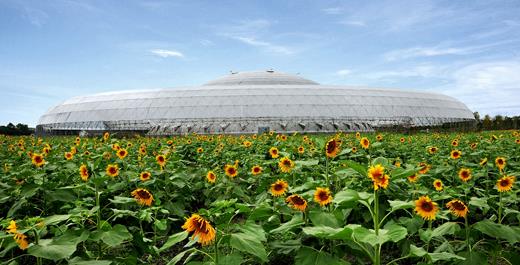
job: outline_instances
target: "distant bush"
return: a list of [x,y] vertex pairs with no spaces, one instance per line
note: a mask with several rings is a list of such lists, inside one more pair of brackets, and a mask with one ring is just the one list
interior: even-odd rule
[[7,135],[29,135],[33,133],[34,131],[27,126],[29,125],[19,123],[15,126],[14,124],[10,123],[5,126],[0,126],[0,134]]

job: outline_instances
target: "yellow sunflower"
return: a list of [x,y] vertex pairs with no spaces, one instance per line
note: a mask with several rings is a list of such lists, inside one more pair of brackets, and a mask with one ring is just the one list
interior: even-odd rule
[[152,203],[154,199],[153,196],[148,190],[140,188],[138,188],[131,192],[131,195],[135,198],[138,203],[142,205],[151,206]]
[[456,199],[454,199],[452,200],[446,204],[446,207],[450,210],[452,214],[458,217],[461,217],[466,218],[467,214],[469,211],[468,207],[461,201]]
[[505,168],[506,164],[506,159],[502,157],[498,157],[495,159],[495,163],[496,165],[499,169],[501,171]]
[[244,141],[243,144],[244,147],[248,148],[252,146],[252,142],[248,141]]
[[109,132],[105,132],[103,135],[103,139],[105,142],[108,141],[110,135]]
[[275,183],[271,184],[270,193],[273,195],[271,196],[277,197],[281,196],[285,194],[288,188],[288,184],[286,181],[278,179]]
[[466,168],[462,168],[461,170],[460,168],[458,175],[461,180],[465,182],[466,182],[472,178],[471,171],[471,169]]
[[145,172],[140,173],[140,180],[142,181],[146,181],[151,179],[151,173],[147,171],[143,171]]
[[453,147],[457,147],[459,144],[458,140],[456,139],[452,141],[451,144]]
[[320,204],[320,206],[324,206],[329,204],[331,203],[333,198],[329,189],[330,188],[324,188],[318,187],[315,192],[314,195],[314,201]]
[[162,167],[164,167],[166,163],[166,159],[164,155],[157,155],[156,158],[157,163]]
[[443,184],[441,180],[437,179],[435,179],[433,183],[434,188],[438,191],[442,191],[443,189]]
[[193,232],[192,239],[198,238],[197,240],[201,245],[205,246],[213,243],[216,237],[216,230],[212,227],[210,223],[198,214],[192,214],[191,217],[187,218],[182,228],[188,232]]
[[515,142],[516,144],[520,144],[520,139],[516,139]]
[[479,164],[481,165],[479,166],[483,166],[487,164],[488,160],[487,158],[483,158],[483,160],[482,158]]
[[299,146],[297,150],[299,154],[304,154],[305,148],[303,146]]
[[202,147],[198,147],[200,148],[197,148],[197,153],[200,153],[198,154],[203,153],[204,149]]
[[470,148],[475,149],[477,148],[478,144],[476,143],[471,143],[470,146]]
[[216,182],[216,178],[217,178],[215,173],[212,171],[208,171],[207,175],[206,176],[207,181],[210,183],[214,183]]
[[289,206],[296,210],[303,211],[301,212],[305,211],[305,210],[307,206],[307,201],[302,197],[296,194],[295,194],[286,198],[286,202],[290,205]]
[[331,139],[327,142],[325,147],[326,155],[328,158],[332,158],[336,156],[339,153],[341,144],[342,143],[341,140],[334,138],[332,139]]
[[368,171],[368,176],[373,182],[374,190],[378,190],[380,188],[386,189],[388,187],[389,183],[389,175],[384,174],[384,170],[385,170],[383,166],[379,164],[370,167]]
[[229,177],[233,178],[237,176],[238,172],[237,165],[233,165],[227,164],[224,168],[225,174]]
[[11,234],[17,233],[17,226],[16,222],[17,221],[11,220],[8,227],[7,228],[7,232],[9,233],[13,233]]
[[257,165],[256,165],[252,167],[251,172],[253,175],[257,175],[261,173],[262,173],[262,167],[261,167]]
[[73,154],[70,152],[65,152],[64,156],[66,160],[72,160],[73,158]]
[[351,150],[352,153],[356,153],[357,151],[357,147],[352,147]]
[[424,162],[420,162],[419,164],[420,170],[417,172],[420,174],[425,174],[430,170],[431,166]]
[[407,177],[407,178],[410,183],[414,183],[417,182],[418,178],[419,178],[418,174],[414,174]]
[[119,170],[118,165],[110,164],[106,167],[106,174],[111,177],[115,177],[119,175]]
[[14,238],[15,242],[18,244],[19,248],[23,250],[27,249],[29,244],[27,240],[27,236],[22,233],[16,233],[13,238]]
[[284,158],[281,158],[278,164],[279,167],[281,172],[288,173],[290,173],[292,169],[293,169],[295,165],[293,161],[290,158],[286,157],[282,157]]
[[433,154],[437,152],[438,150],[438,148],[434,146],[428,148],[428,152],[429,154]]
[[363,149],[368,149],[370,145],[370,142],[368,138],[364,137],[362,139],[361,137],[360,144]]
[[272,147],[269,149],[269,153],[271,156],[271,158],[278,158],[279,156],[279,151],[276,147]]
[[403,137],[401,137],[400,140],[401,143],[404,143],[405,142],[405,138]]
[[83,181],[87,181],[89,177],[89,174],[87,166],[83,164],[83,165],[80,166],[79,170],[80,176]]
[[123,159],[128,155],[128,151],[125,149],[121,148],[116,152],[118,153],[116,153],[119,158],[119,159]]
[[461,151],[457,150],[452,150],[450,154],[450,157],[453,159],[458,159],[460,158],[462,154]]
[[496,185],[499,192],[506,192],[511,191],[513,185],[515,181],[515,177],[513,176],[504,176],[498,180]]
[[44,157],[40,154],[35,154],[37,153],[33,154],[32,159],[31,157],[32,161],[32,162],[35,166],[40,167],[44,165],[45,161],[43,158]]
[[416,200],[415,203],[415,210],[419,216],[426,220],[434,220],[438,209],[437,203],[433,202],[428,196],[423,196]]
[[383,136],[380,134],[379,133],[376,137],[376,140],[380,142],[383,140]]

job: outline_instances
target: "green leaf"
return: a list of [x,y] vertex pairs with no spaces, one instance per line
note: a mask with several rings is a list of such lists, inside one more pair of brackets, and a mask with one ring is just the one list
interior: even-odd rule
[[319,160],[317,159],[313,159],[309,160],[299,160],[295,161],[296,166],[314,166],[319,164]]
[[218,265],[238,265],[242,264],[243,258],[240,254],[236,253],[232,253],[234,254],[227,255],[223,255],[219,256],[219,260],[217,264]]
[[428,253],[427,255],[433,264],[434,262],[441,260],[450,260],[454,259],[465,260],[465,258],[452,253],[446,252],[442,252],[438,253]]
[[180,242],[184,240],[188,237],[189,233],[187,231],[183,231],[181,232],[180,232],[170,236],[167,240],[165,244],[159,249],[159,252],[161,252]]
[[490,209],[490,206],[488,204],[486,199],[484,198],[471,197],[470,200],[469,205],[477,207],[483,210],[484,214],[485,213]]
[[68,264],[71,265],[108,265],[112,264],[113,261],[105,260],[84,260],[78,257],[74,257],[76,258],[71,259]]
[[400,209],[404,209],[413,208],[415,205],[416,204],[412,201],[392,201],[390,200],[388,201],[391,207],[391,210],[392,212]]
[[511,245],[520,241],[520,235],[518,227],[512,227],[492,222],[489,220],[484,220],[474,224],[474,228],[485,234],[489,236],[507,240]]
[[436,237],[442,236],[446,234],[450,234],[451,235],[455,233],[460,230],[460,226],[457,223],[453,222],[447,222],[438,227],[433,230],[431,234],[431,238]]
[[270,231],[270,233],[280,233],[288,231],[292,229],[300,226],[304,224],[303,218],[301,214],[297,214],[293,216],[293,217],[290,221],[283,224],[278,227]]
[[46,225],[54,225],[66,220],[67,220],[72,216],[70,215],[51,215],[53,216],[46,217],[43,219],[43,223]]
[[191,248],[184,251],[178,254],[167,263],[167,265],[174,265],[178,263],[184,256],[186,254],[189,252],[195,251],[197,249],[195,248]]
[[421,247],[420,248],[414,245],[410,245],[410,255],[413,256],[418,257],[422,257],[427,254],[427,251],[425,250]]
[[358,172],[361,176],[367,176],[367,170],[366,166],[364,166],[356,162],[349,160],[350,161],[346,161],[345,163],[348,167],[353,169]]
[[76,245],[68,242],[55,242],[51,239],[41,239],[38,244],[33,246],[29,247],[28,252],[32,256],[48,259],[55,261],[67,258],[71,256],[76,250]]
[[353,237],[358,241],[369,244],[369,245],[374,246],[378,244],[382,245],[386,242],[390,241],[397,242],[406,237],[407,233],[407,229],[403,227],[396,224],[386,226],[387,229],[380,229],[378,235],[376,235],[374,230],[365,228],[360,226],[354,229]]
[[115,196],[114,199],[110,199],[110,203],[111,202],[115,204],[122,204],[131,203],[135,203],[135,199],[133,198],[125,197]]
[[132,238],[132,234],[129,233],[126,227],[120,224],[117,224],[112,228],[106,231],[99,231],[94,232],[93,239],[96,241],[101,240],[106,244],[112,247],[113,247],[117,246],[121,244],[126,240],[128,240]]
[[388,160],[389,159],[387,159],[383,157],[378,157],[372,160],[372,165],[377,165],[379,164],[386,168],[388,168],[390,164]]
[[333,256],[326,252],[319,251],[313,248],[309,247],[302,247],[298,252],[295,259],[295,265],[319,265],[323,264],[330,265],[345,265],[349,264],[348,262]]
[[409,169],[397,168],[390,173],[391,177],[391,179],[397,179],[406,178],[416,173],[419,170],[417,170],[413,168]]
[[337,228],[340,227],[338,221],[335,216],[331,213],[319,210],[317,211],[310,211],[308,215],[312,223],[316,226],[325,226]]
[[250,235],[256,238],[260,241],[264,242],[267,241],[263,227],[253,222],[249,221],[239,227],[239,228],[241,231],[242,232]]
[[264,262],[268,262],[266,251],[261,241],[249,234],[243,233],[235,233],[231,234],[230,241],[230,245],[234,248],[243,252],[248,253],[255,256],[259,258]]

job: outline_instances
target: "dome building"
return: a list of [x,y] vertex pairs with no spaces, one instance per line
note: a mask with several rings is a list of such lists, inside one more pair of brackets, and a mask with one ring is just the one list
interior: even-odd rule
[[201,86],[151,90],[110,92],[71,98],[52,108],[42,115],[37,125],[37,134],[76,134],[82,131],[93,133],[108,131],[141,132],[150,135],[175,135],[191,133],[206,134],[246,134],[273,130],[279,132],[299,132],[310,133],[344,131],[372,131],[380,128],[397,126],[410,127],[423,127],[440,126],[447,123],[474,123],[473,113],[461,102],[453,98],[442,94],[412,91],[346,86],[321,85],[313,81],[298,76],[268,70],[262,71],[234,73],[209,82]]

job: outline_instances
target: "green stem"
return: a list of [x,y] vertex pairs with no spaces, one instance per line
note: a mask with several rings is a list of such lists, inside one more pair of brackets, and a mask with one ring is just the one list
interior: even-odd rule
[[328,166],[328,157],[326,157],[326,187],[330,187],[329,179]]
[[[379,205],[378,190],[374,190],[374,212],[373,216],[374,228],[376,236],[376,238],[379,234],[379,225],[380,227],[379,218]],[[376,265],[380,265],[381,263],[380,257],[381,251],[381,246],[382,245],[378,244],[375,247],[375,251],[374,264]]]
[[219,264],[218,251],[218,231],[216,227],[215,230],[215,264],[217,265]]
[[392,264],[400,260],[405,259],[410,257],[410,255],[408,255],[398,258],[395,259],[387,263],[387,265]]
[[501,224],[502,220],[502,192],[499,192],[499,202],[498,217],[498,223]]
[[471,253],[471,248],[469,236],[469,231],[470,233],[469,228],[468,221],[467,217],[464,217],[465,221],[466,240],[466,243],[469,253]]

